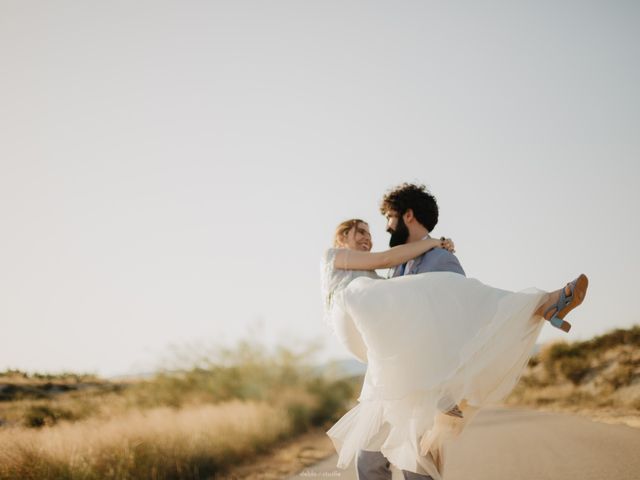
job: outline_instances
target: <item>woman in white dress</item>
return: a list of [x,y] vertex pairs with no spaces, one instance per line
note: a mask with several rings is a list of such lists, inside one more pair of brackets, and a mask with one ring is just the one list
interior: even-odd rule
[[346,469],[360,449],[380,451],[397,469],[429,475],[435,480],[442,478],[444,440],[455,437],[483,405],[502,400],[514,387],[528,361],[545,320],[553,320],[555,325],[566,330],[564,316],[583,301],[588,280],[583,274],[565,287],[550,293],[534,288],[519,292],[500,290],[454,272],[430,272],[382,280],[374,271],[402,264],[436,247],[455,251],[451,239],[426,239],[394,247],[382,252],[371,252],[371,239],[367,223],[354,218],[338,226],[333,247],[323,257],[323,288],[326,316],[341,342],[355,355],[367,364],[365,380],[357,405],[347,413],[327,432],[339,454],[338,467]]

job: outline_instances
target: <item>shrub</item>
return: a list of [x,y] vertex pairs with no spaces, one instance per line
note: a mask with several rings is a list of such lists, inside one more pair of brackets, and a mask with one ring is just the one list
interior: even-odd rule
[[575,385],[578,385],[588,372],[589,372],[590,368],[589,360],[587,358],[580,356],[576,356],[574,357],[569,357],[559,362],[559,368],[562,374]]
[[[14,448],[9,433],[0,431],[0,479],[7,478],[208,478],[235,461],[250,459],[256,453],[270,449],[281,439],[338,419],[349,407],[361,378],[342,379],[330,378],[311,363],[314,345],[298,352],[281,347],[270,353],[261,345],[245,341],[234,349],[221,349],[211,354],[194,356],[190,351],[187,359],[147,380],[124,384],[99,383],[74,385],[70,388],[58,388],[49,375],[39,375],[36,382],[25,383],[22,388],[31,388],[37,382],[38,390],[47,393],[46,399],[3,402],[0,416],[30,428],[18,428],[21,440]],[[254,410],[260,413],[258,421],[276,425],[272,430],[266,430],[250,418]],[[232,402],[240,402],[254,407],[239,406],[235,410],[224,407]],[[90,416],[86,421],[72,423],[61,420],[76,420]],[[204,423],[211,416],[211,425],[198,423],[201,415]],[[162,435],[153,434],[158,429],[165,431]],[[151,415],[156,421],[144,420]]]
[[292,429],[294,433],[301,433],[307,430],[312,425],[313,408],[306,404],[301,402],[293,402],[287,405],[286,409],[292,425]]
[[345,411],[347,405],[353,397],[354,389],[351,383],[347,379],[328,381],[321,377],[310,380],[307,388],[309,392],[317,398],[317,406],[311,417],[312,424],[316,426],[321,426],[328,422],[336,422]]
[[640,408],[640,401],[635,401],[637,396],[635,384],[640,380],[640,356],[636,347],[640,345],[640,324],[627,329],[617,329],[589,340],[570,343],[563,341],[553,343],[543,346],[537,356],[533,357],[529,363],[529,368],[524,374],[509,398],[510,403],[530,404],[553,403],[559,405],[572,406]]
[[604,350],[621,345],[640,346],[640,325],[636,325],[628,329],[617,329],[582,343],[584,348],[595,351]]
[[630,384],[633,377],[634,371],[633,367],[630,365],[623,364],[621,365],[617,365],[615,369],[607,375],[606,379],[615,389],[620,388],[626,386]]
[[72,412],[67,410],[46,405],[33,405],[25,413],[24,424],[26,427],[37,428],[54,425],[61,420],[74,420],[75,418]]

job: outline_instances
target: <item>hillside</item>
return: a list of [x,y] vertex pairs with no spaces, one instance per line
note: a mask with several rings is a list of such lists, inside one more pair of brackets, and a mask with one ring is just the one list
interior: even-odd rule
[[617,329],[589,340],[569,343],[565,342],[558,342],[546,345],[532,358],[527,369],[507,401],[510,405],[548,406],[571,410],[590,409],[608,409],[631,414],[640,412],[640,324],[628,329]]

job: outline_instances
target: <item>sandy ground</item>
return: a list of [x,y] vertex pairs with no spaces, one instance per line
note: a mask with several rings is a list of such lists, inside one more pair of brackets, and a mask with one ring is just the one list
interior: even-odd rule
[[245,464],[234,467],[223,475],[217,475],[215,479],[244,480],[269,480],[286,478],[302,471],[307,467],[314,465],[321,460],[332,456],[335,452],[333,445],[323,429],[315,429],[295,438],[288,440],[275,448],[269,453],[260,455]]

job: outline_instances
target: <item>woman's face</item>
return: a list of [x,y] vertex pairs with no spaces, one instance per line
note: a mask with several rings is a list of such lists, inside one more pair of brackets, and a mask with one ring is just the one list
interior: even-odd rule
[[368,224],[361,222],[348,231],[344,238],[343,245],[348,249],[364,251],[370,251],[372,247],[371,237]]

